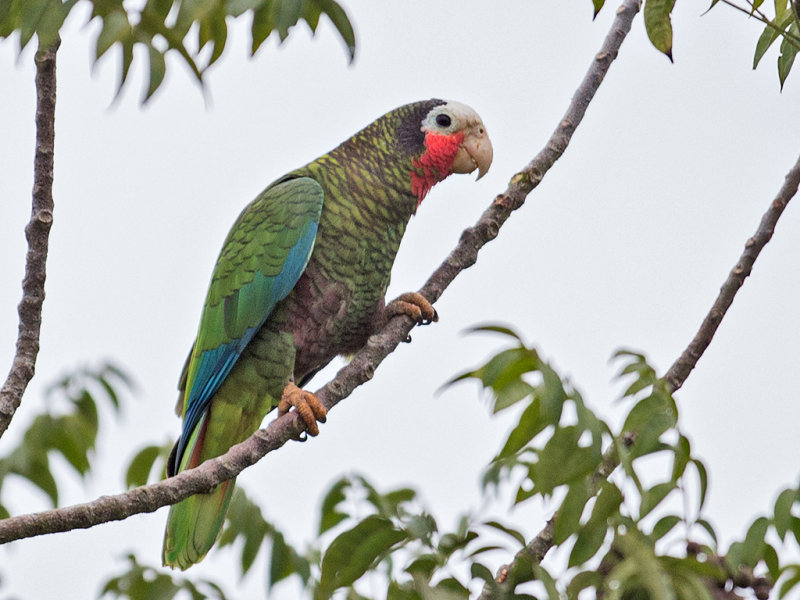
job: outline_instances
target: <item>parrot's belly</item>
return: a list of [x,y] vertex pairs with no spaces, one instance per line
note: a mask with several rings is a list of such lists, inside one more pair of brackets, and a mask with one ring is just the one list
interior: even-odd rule
[[378,325],[384,306],[384,294],[388,281],[384,283],[372,273],[367,276],[340,281],[332,281],[317,273],[313,268],[306,270],[286,301],[286,328],[293,336],[296,353],[294,375],[297,382],[306,375],[322,368],[337,355],[354,353],[362,347]]

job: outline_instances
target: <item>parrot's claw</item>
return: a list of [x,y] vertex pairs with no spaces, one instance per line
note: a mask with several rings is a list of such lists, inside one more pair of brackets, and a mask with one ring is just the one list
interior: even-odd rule
[[[289,382],[284,389],[278,407],[278,417],[285,416],[293,406],[305,424],[308,435],[315,436],[319,434],[318,422],[322,423],[326,422],[326,409],[313,393],[303,390],[293,383]],[[307,438],[300,436],[297,441],[305,441]]]
[[416,292],[410,292],[401,295],[386,306],[386,311],[387,319],[400,314],[408,316],[419,325],[426,325],[439,320],[439,315],[430,302],[423,296]]
[[403,342],[404,343],[410,343],[412,342],[412,338],[410,334],[409,334]]

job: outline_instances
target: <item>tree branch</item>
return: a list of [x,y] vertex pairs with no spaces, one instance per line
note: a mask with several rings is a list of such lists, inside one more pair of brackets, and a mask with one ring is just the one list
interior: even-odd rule
[[[746,241],[744,251],[722,286],[719,294],[693,340],[662,378],[675,391],[682,386],[711,342],[716,331],[730,306],[736,294],[750,274],[754,263],[761,251],[771,238],[778,220],[789,202],[797,193],[800,186],[800,157],[785,177],[784,183],[762,218],[756,232]],[[539,563],[553,545],[554,518],[551,518],[538,534],[522,549],[515,556],[511,564],[500,567],[494,587],[486,584],[478,600],[488,600],[495,597],[505,597],[502,593],[512,591],[517,584],[525,580],[516,578],[517,573],[530,575],[530,565]],[[602,463],[591,477],[591,484],[595,492],[599,487],[599,483],[610,476],[619,464],[616,447],[612,445],[604,454]],[[633,442],[632,431],[622,440],[626,446]]]
[[674,392],[681,387],[711,342],[721,322],[732,303],[736,294],[752,271],[753,264],[766,244],[770,241],[777,223],[789,201],[797,192],[800,185],[800,157],[785,177],[784,183],[768,209],[764,214],[754,235],[746,241],[744,251],[724,282],[710,311],[706,316],[693,340],[663,377]]
[[[122,494],[101,497],[88,503],[0,520],[0,544],[19,539],[80,528],[88,528],[101,523],[124,519],[135,514],[154,511],[160,507],[175,503],[195,493],[210,491],[217,484],[231,478],[304,431],[299,419],[294,413],[289,413],[229,450],[226,454],[162,482],[136,488]],[[475,264],[480,248],[497,236],[500,228],[514,210],[522,206],[527,196],[541,181],[545,174],[562,155],[630,29],[632,18],[639,9],[639,0],[625,0],[618,12],[610,33],[573,98],[566,113],[545,146],[524,169],[514,176],[506,189],[481,216],[475,225],[464,230],[458,243],[441,265],[434,271],[419,291],[434,303],[459,273]],[[329,410],[357,387],[372,378],[377,367],[408,335],[415,325],[407,316],[394,317],[378,334],[372,336],[366,345],[333,379],[317,392],[318,398]]]
[[44,289],[49,232],[53,221],[53,199],[52,195],[56,90],[56,53],[61,40],[57,40],[48,48],[38,50],[35,56],[36,71],[35,84],[37,93],[36,124],[36,140],[31,218],[25,229],[28,246],[25,273],[22,285],[23,297],[18,307],[19,323],[15,354],[9,374],[0,391],[0,437],[5,433],[19,405],[26,388],[34,374],[36,358],[39,350],[42,306],[45,294]]

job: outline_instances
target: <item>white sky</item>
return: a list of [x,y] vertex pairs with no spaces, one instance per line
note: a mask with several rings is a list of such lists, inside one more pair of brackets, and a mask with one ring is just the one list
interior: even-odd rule
[[[142,392],[101,435],[96,475],[84,485],[66,473],[65,505],[123,490],[122,468],[139,447],[176,436],[179,425],[172,412],[177,378],[194,334],[211,269],[228,228],[244,205],[271,180],[328,150],[382,113],[405,102],[432,97],[458,99],[480,112],[495,144],[495,163],[484,180],[455,176],[431,192],[408,231],[395,266],[389,297],[418,287],[512,176],[539,150],[555,126],[607,31],[617,5],[609,5],[593,23],[590,2],[405,2],[388,8],[366,0],[345,1],[358,33],[357,60],[349,67],[343,46],[326,21],[313,41],[302,25],[279,51],[272,38],[252,61],[247,58],[247,27],[233,28],[229,49],[208,78],[212,101],[207,107],[186,69],[175,60],[166,84],[147,107],[139,107],[141,72],[135,68],[121,102],[109,110],[118,75],[116,56],[91,69],[90,55],[97,30],[80,10],[70,19],[59,55],[55,211],[38,373],[0,450],[5,454],[43,404],[42,389],[63,371],[109,357],[130,370]],[[420,330],[380,367],[376,377],[333,411],[319,438],[305,444],[289,444],[238,479],[296,544],[314,536],[320,493],[344,472],[363,472],[383,489],[408,484],[417,487],[444,529],[453,526],[456,515],[480,505],[478,475],[502,442],[510,420],[490,417],[475,388],[464,385],[434,396],[439,385],[499,348],[495,339],[461,333],[479,322],[509,322],[571,378],[589,403],[610,418],[619,414],[610,356],[620,346],[644,350],[662,373],[686,346],[800,150],[800,74],[794,73],[780,94],[772,49],[757,72],[749,70],[760,27],[722,5],[700,17],[707,4],[677,3],[673,65],[649,45],[640,17],[567,152],[517,214],[437,304],[441,323]],[[791,204],[699,367],[679,394],[682,426],[712,473],[707,513],[726,541],[743,534],[746,522],[771,508],[777,488],[797,482],[797,380],[800,225],[797,208]],[[145,564],[159,563],[165,510],[84,531],[22,541],[0,549],[1,594],[23,599],[96,597],[100,582],[123,569],[125,552],[135,549]],[[32,173],[34,92],[31,47],[18,60],[15,41],[0,43],[0,365],[10,365],[15,340]],[[262,597],[263,569],[238,584],[234,555],[227,549],[188,573],[223,581],[232,597]],[[48,508],[39,495],[9,483],[3,498],[17,513]],[[531,536],[542,526],[549,511],[536,509],[509,516]],[[271,597],[294,598],[294,588],[284,585]]]

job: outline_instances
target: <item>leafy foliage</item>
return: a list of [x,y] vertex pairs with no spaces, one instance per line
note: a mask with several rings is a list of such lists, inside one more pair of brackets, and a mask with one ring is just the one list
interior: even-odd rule
[[[771,16],[763,10],[764,0],[743,0],[742,5],[733,0],[723,0],[722,3],[750,16],[764,24],[764,29],[756,44],[752,69],[756,68],[767,51],[778,38],[782,38],[779,54],[777,58],[777,68],[780,85],[782,89],[800,49],[800,14],[797,0],[775,0],[772,4],[775,14]],[[671,15],[675,5],[675,0],[644,0],[644,25],[649,38],[654,47],[672,59],[672,41],[673,31],[671,21]],[[595,17],[605,5],[605,0],[592,0]],[[719,4],[721,0],[711,0],[710,9]]]
[[262,545],[271,542],[270,568],[268,582],[268,588],[293,574],[297,574],[301,579],[302,583],[306,584],[310,577],[310,560],[304,557],[291,546],[287,544],[283,535],[276,527],[265,519],[259,506],[249,499],[241,487],[236,487],[219,543],[219,548],[241,542],[241,568],[243,576],[250,570]]
[[138,451],[131,461],[126,471],[125,478],[125,483],[126,487],[130,488],[144,485],[151,481],[163,478],[165,472],[167,460],[173,445],[172,441],[169,441],[161,446],[155,445],[150,445],[145,447]]
[[[234,496],[220,544],[240,550],[242,575],[251,571],[263,544],[269,548],[269,588],[296,574],[306,597],[322,600],[334,597],[362,600],[373,597],[392,600],[465,599],[480,586],[496,598],[576,598],[582,593],[604,598],[673,598],[677,600],[708,600],[739,585],[764,596],[776,581],[783,596],[800,585],[800,564],[783,564],[784,545],[800,541],[800,488],[786,488],[778,495],[772,515],[759,517],[748,526],[742,540],[731,545],[724,556],[720,551],[715,530],[703,513],[708,486],[706,467],[692,452],[691,440],[680,431],[678,407],[668,388],[642,353],[622,349],[616,355],[627,413],[616,431],[586,404],[577,390],[515,332],[501,326],[484,326],[474,331],[496,333],[510,343],[481,366],[457,376],[449,383],[477,381],[487,393],[493,414],[518,406],[519,416],[484,475],[484,493],[511,490],[513,504],[520,505],[538,497],[548,502],[555,516],[543,535],[529,541],[521,530],[490,514],[463,513],[453,530],[443,530],[412,488],[404,487],[381,493],[362,475],[348,475],[334,482],[321,499],[318,537],[302,552],[289,544],[276,526],[265,519],[260,508],[239,489]],[[567,549],[567,570],[558,574],[539,562],[552,544]],[[505,563],[513,556],[503,584],[496,583],[490,561],[499,555]],[[181,585],[153,572],[149,578],[170,593],[177,593]],[[150,447],[133,461],[143,463],[142,472],[152,472],[149,457],[159,455],[158,447]],[[133,562],[131,579],[142,569]]]
[[[147,0],[140,9],[131,8],[124,0],[84,0],[92,5],[91,20],[98,19],[102,25],[95,44],[95,61],[117,46],[121,59],[119,91],[126,81],[138,47],[145,50],[148,61],[148,78],[144,101],[150,98],[164,81],[167,68],[166,53],[172,50],[179,55],[202,85],[205,71],[219,59],[225,48],[228,36],[228,21],[248,15],[252,18],[251,35],[251,55],[255,53],[272,33],[276,33],[280,43],[286,40],[292,27],[303,20],[315,33],[322,15],[326,15],[345,43],[351,62],[355,52],[355,34],[348,16],[336,0]],[[58,39],[61,26],[79,0],[0,0],[0,38],[9,37],[18,31],[20,51],[26,47],[35,34],[38,38],[40,48],[47,48]]]
[[225,594],[217,584],[208,580],[199,580],[196,585],[190,579],[174,577],[147,566],[141,565],[134,555],[130,554],[126,556],[129,563],[129,569],[121,575],[113,578],[106,583],[101,593],[101,598],[106,597],[134,600],[171,600],[182,592],[187,592],[193,600],[211,599],[218,600],[226,600]]
[[[110,362],[95,368],[83,368],[67,375],[47,390],[47,411],[37,416],[26,431],[20,443],[6,455],[0,458],[0,493],[8,475],[14,475],[24,478],[37,487],[48,497],[53,506],[58,505],[59,491],[58,484],[50,470],[50,458],[53,453],[61,455],[79,476],[86,476],[91,468],[91,461],[97,438],[99,424],[97,403],[101,398],[116,411],[120,410],[120,393],[133,390],[133,384],[127,375]],[[0,519],[9,516],[8,510],[0,502]]]

